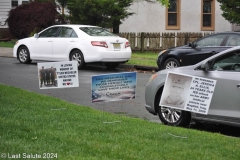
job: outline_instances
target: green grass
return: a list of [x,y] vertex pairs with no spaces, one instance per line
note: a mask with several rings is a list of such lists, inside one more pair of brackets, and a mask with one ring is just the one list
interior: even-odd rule
[[[229,137],[215,133],[211,133],[189,129],[174,127],[170,127],[140,119],[127,117],[120,115],[116,115],[92,109],[88,107],[72,104],[56,98],[46,96],[0,84],[0,156],[4,153],[11,155],[16,154],[23,156],[23,153],[44,155],[42,153],[57,153],[58,159],[67,160],[69,159],[94,160],[150,160],[160,159],[165,160],[185,160],[189,159],[200,160],[238,160],[240,156],[239,147],[240,149],[240,139]],[[103,122],[121,121],[118,123],[103,123]],[[181,136],[176,137],[172,135]]]
[[0,42],[0,47],[6,47],[13,48],[17,40],[13,39],[15,40],[13,40],[6,42]]
[[156,58],[157,60],[158,53],[150,52],[142,52],[144,53],[138,52],[133,52],[131,58],[126,64],[139,65],[146,66],[150,66],[157,67]]

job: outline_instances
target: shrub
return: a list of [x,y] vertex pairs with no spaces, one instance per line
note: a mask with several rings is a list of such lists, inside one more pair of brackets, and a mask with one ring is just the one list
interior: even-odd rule
[[20,39],[28,37],[34,30],[39,31],[54,24],[55,24],[55,19],[58,13],[56,10],[56,6],[55,3],[49,2],[30,2],[32,3],[21,5],[19,6],[14,9],[10,10],[8,19],[6,20],[8,24],[10,32],[17,38]]

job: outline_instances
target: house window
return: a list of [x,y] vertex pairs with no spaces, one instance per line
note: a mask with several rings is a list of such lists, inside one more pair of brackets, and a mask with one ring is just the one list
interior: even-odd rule
[[22,4],[28,4],[30,2],[26,1],[22,1]]
[[11,3],[12,7],[17,7],[18,5],[18,0],[12,0]]
[[202,0],[202,14],[201,14],[202,16],[201,21],[202,19],[201,24],[201,30],[208,31],[206,30],[211,31],[215,30],[215,24],[214,26],[215,22],[215,0]]
[[166,16],[167,14],[166,21],[166,29],[171,30],[179,30],[180,28],[180,1],[182,0],[169,0],[169,5],[167,9],[165,10],[167,11]]

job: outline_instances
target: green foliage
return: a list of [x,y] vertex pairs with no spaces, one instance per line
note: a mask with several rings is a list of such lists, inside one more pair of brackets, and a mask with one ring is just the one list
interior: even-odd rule
[[17,38],[20,39],[28,37],[33,30],[35,29],[39,31],[42,29],[52,25],[55,24],[55,19],[57,14],[55,3],[49,2],[30,2],[32,3],[21,5],[19,6],[14,9],[10,10],[8,19],[6,20],[8,24],[10,32]]
[[220,4],[220,6],[223,12],[222,16],[231,23],[240,24],[240,15],[239,17],[240,11],[240,0],[217,0]]
[[95,25],[100,26],[105,28],[109,28],[113,27],[113,24],[117,25],[121,24],[121,21],[129,16],[133,14],[134,13],[127,11],[128,7],[132,4],[133,0],[68,0],[67,6],[72,16],[71,17],[71,22],[74,23],[82,24]]
[[56,0],[60,5],[65,7],[68,1],[69,0]]
[[167,6],[168,4],[169,6],[169,0],[156,0],[159,2],[163,5]]

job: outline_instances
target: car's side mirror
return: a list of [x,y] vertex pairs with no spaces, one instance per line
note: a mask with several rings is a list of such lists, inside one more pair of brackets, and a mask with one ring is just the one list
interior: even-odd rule
[[210,65],[208,61],[203,63],[202,63],[200,68],[205,71],[209,71],[210,69]]
[[37,33],[35,33],[34,36],[34,38],[39,38],[39,34]]
[[194,42],[190,42],[189,45],[189,47],[195,48],[196,46]]

